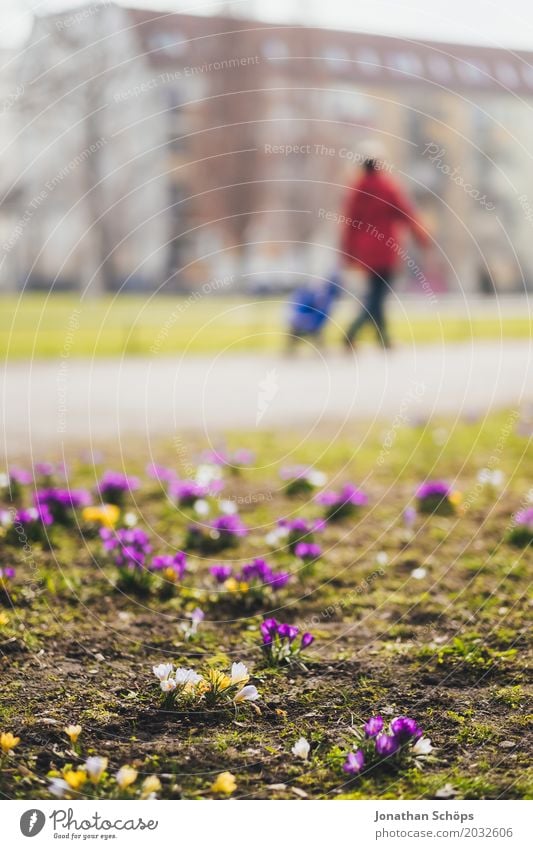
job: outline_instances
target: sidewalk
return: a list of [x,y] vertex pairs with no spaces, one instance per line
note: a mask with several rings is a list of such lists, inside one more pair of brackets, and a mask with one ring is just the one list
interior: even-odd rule
[[58,447],[67,441],[119,440],[128,435],[171,435],[184,430],[203,431],[207,438],[228,429],[272,429],[295,426],[314,428],[325,422],[341,423],[353,419],[392,419],[398,415],[411,420],[436,413],[454,415],[481,413],[507,406],[516,406],[533,397],[532,341],[521,340],[505,342],[481,342],[443,346],[404,347],[387,354],[371,347],[354,356],[327,351],[318,353],[304,348],[291,360],[278,355],[254,354],[141,359],[43,361],[10,363],[0,377],[3,413],[2,427],[8,452]]

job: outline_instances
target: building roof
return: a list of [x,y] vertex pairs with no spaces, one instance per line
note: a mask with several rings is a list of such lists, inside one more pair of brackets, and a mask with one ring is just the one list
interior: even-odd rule
[[202,16],[128,8],[127,13],[141,41],[141,48],[153,64],[160,66],[186,64],[193,60],[221,59],[231,55],[249,55],[254,51],[265,61],[282,66],[284,74],[335,75],[348,81],[369,84],[430,84],[454,91],[473,90],[533,95],[533,52],[509,50],[498,48],[393,37],[296,25],[284,25],[220,16]]

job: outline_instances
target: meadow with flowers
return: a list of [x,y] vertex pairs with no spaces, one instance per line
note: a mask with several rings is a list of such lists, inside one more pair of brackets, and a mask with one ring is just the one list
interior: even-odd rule
[[232,434],[208,447],[194,437],[160,444],[70,449],[68,458],[16,458],[0,477],[0,641],[2,672],[0,711],[0,792],[4,798],[47,798],[474,799],[532,797],[530,647],[533,502],[530,430],[513,410],[482,419],[411,423],[393,431],[382,425],[353,425],[341,434],[324,431],[299,440],[291,433]]

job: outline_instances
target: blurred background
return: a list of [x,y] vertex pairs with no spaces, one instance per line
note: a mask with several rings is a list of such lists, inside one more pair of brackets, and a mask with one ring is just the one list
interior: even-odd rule
[[[34,293],[57,296],[58,313],[48,312],[36,351],[54,351],[54,323],[65,329],[72,303],[64,293],[84,299],[111,294],[265,296],[288,292],[303,279],[326,276],[338,262],[338,215],[360,162],[359,145],[369,138],[378,138],[387,151],[386,167],[410,194],[435,242],[424,262],[424,277],[446,313],[446,298],[523,296],[533,287],[533,170],[531,160],[533,85],[533,33],[526,3],[513,0],[505,8],[484,2],[451,2],[441,11],[420,3],[375,2],[350,9],[342,2],[155,3],[83,3],[5,1],[2,7],[0,101],[0,292],[6,306],[23,293],[26,307],[10,352],[25,354],[36,332]],[[400,268],[398,294],[416,294],[426,312],[415,246]],[[528,316],[519,305],[512,312],[516,327],[525,331]],[[257,310],[243,321],[268,323],[268,313]],[[143,350],[142,329],[127,342],[133,350]],[[96,313],[84,327],[90,336],[99,321]],[[151,301],[154,328],[164,320]],[[5,306],[3,330],[13,315]]]

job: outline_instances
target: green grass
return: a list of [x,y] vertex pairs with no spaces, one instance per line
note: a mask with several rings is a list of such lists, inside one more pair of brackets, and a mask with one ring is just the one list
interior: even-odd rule
[[[208,565],[213,561],[190,551],[185,588],[168,596],[154,589],[146,597],[114,589],[115,570],[104,561],[97,536],[65,528],[52,529],[51,548],[32,542],[33,570],[16,540],[0,537],[0,562],[17,567],[12,597],[0,599],[0,649],[3,658],[0,730],[11,730],[22,739],[13,756],[0,765],[0,797],[49,799],[46,774],[96,753],[108,757],[110,773],[129,762],[142,774],[161,773],[163,798],[207,798],[215,775],[227,769],[237,776],[237,797],[291,799],[304,792],[309,798],[433,799],[449,784],[457,799],[532,798],[531,746],[525,733],[532,720],[527,668],[530,661],[528,589],[530,551],[507,544],[506,527],[530,488],[532,468],[527,438],[510,426],[515,417],[504,411],[483,421],[441,421],[430,426],[402,427],[383,464],[377,465],[383,442],[382,426],[356,425],[330,439],[325,431],[294,446],[294,434],[259,432],[229,435],[229,447],[250,447],[257,452],[256,467],[227,478],[224,496],[239,499],[251,492],[271,493],[271,499],[256,503],[238,502],[251,534],[220,559],[248,560],[265,553],[270,563],[294,569],[294,558],[265,546],[264,534],[281,515],[316,517],[320,510],[303,496],[290,499],[280,490],[277,465],[292,450],[291,462],[314,463],[338,483],[350,480],[363,485],[370,497],[369,507],[357,516],[331,524],[320,538],[325,554],[312,574],[297,573],[274,605],[252,610],[209,591]],[[160,709],[150,666],[164,658],[188,667],[240,658],[249,664],[262,695],[261,714],[188,715]],[[387,717],[405,713],[416,717],[437,749],[425,769],[373,770],[348,783],[339,763],[353,743],[350,727],[381,711]],[[122,457],[108,447],[104,466],[140,474],[144,484],[135,494],[135,509],[159,553],[182,546],[191,514],[173,508],[143,472],[147,457],[136,443],[125,445]],[[263,665],[258,627],[267,612],[311,630],[317,636],[306,669],[276,670]],[[431,471],[431,476],[455,479],[465,501],[457,516],[419,516],[413,536],[406,534],[402,516],[420,479]],[[503,433],[507,435],[497,463],[507,478],[504,492],[477,489],[476,474],[494,455]],[[69,458],[72,485],[92,487],[105,467],[93,468],[75,448]],[[207,614],[196,638],[186,643],[180,626],[185,613],[199,603]],[[153,459],[178,467],[174,444],[168,440],[152,443]],[[83,725],[79,753],[70,751],[62,728],[72,721]],[[294,742],[303,734],[313,746],[309,762],[298,761],[290,754]],[[192,437],[186,462],[196,463],[205,444]],[[434,437],[437,424],[448,433],[444,447]],[[422,580],[413,580],[412,569],[423,565],[428,572]],[[377,552],[386,552],[389,562],[378,571]]]
[[[130,355],[154,355],[153,347],[159,355],[182,352],[203,353],[225,350],[278,350],[283,347],[287,307],[284,299],[255,301],[226,297],[163,296],[159,297],[123,295],[119,297],[80,301],[76,295],[59,295],[25,294],[19,298],[11,296],[2,299],[0,315],[0,354],[3,359],[23,359],[56,357],[61,355],[99,357]],[[473,339],[529,338],[532,331],[531,319],[526,315],[486,315],[475,318],[450,315],[447,309],[440,314],[437,306],[430,315],[414,309],[409,319],[393,312],[391,324],[393,338],[399,342],[421,343],[462,341]],[[328,327],[327,340],[336,345],[342,328],[350,321],[355,307],[346,301],[339,305],[334,317],[339,324]],[[365,334],[371,339],[372,333],[368,329]]]

